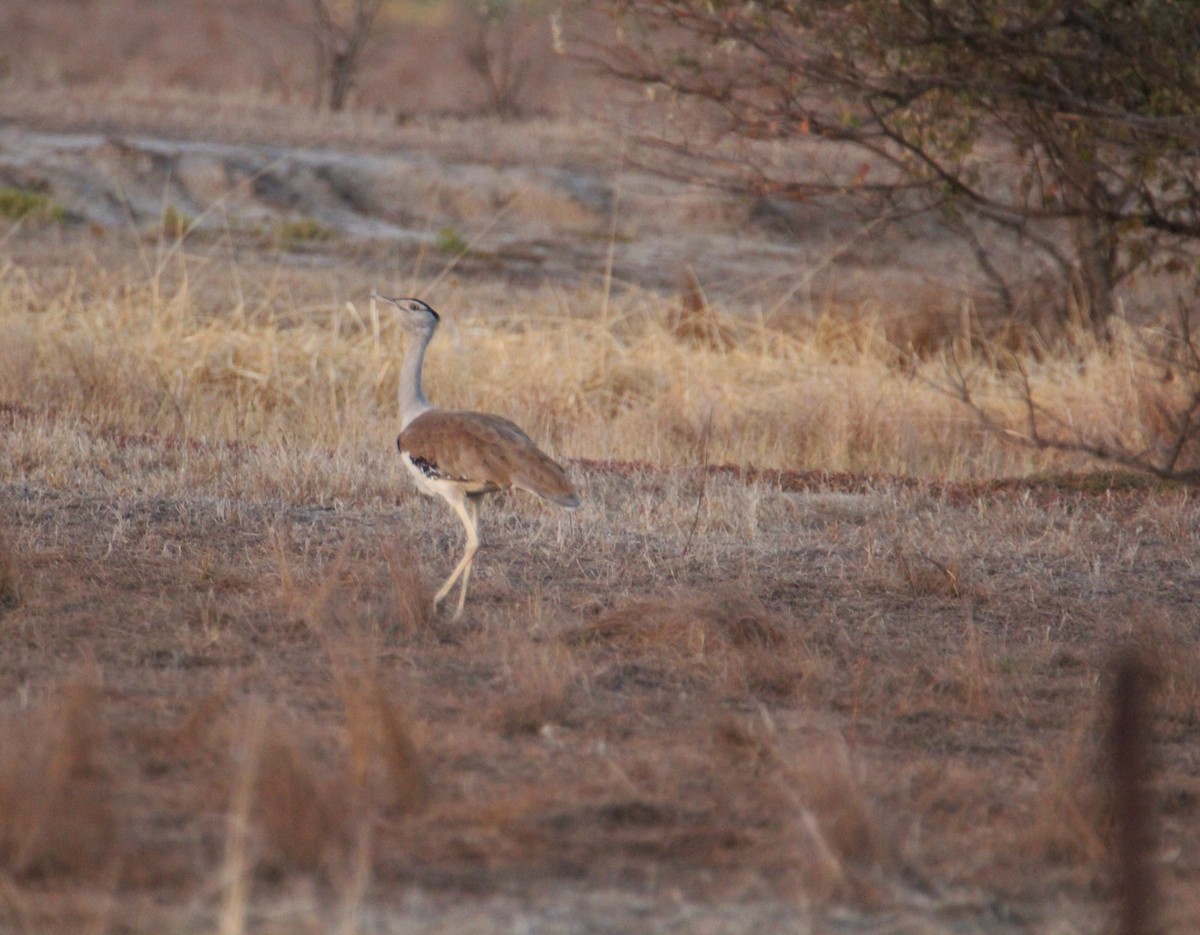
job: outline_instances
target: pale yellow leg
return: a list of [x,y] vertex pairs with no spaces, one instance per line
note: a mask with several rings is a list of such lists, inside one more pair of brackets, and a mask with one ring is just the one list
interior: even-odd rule
[[470,544],[471,538],[470,532],[468,536],[468,551],[470,558],[462,572],[460,594],[455,613],[453,619],[457,619],[461,616],[464,606],[468,583],[473,565],[473,559],[480,546],[480,541],[477,534],[478,526],[478,498],[467,496],[466,505],[471,521],[471,527],[475,532],[473,549]]
[[461,576],[463,577],[462,587],[454,618],[460,617],[465,602],[466,586],[471,564],[480,546],[480,542],[477,531],[476,510],[474,503],[470,501],[470,507],[462,498],[449,501],[463,523],[467,537],[464,553],[460,561],[434,597],[433,604],[435,610]]

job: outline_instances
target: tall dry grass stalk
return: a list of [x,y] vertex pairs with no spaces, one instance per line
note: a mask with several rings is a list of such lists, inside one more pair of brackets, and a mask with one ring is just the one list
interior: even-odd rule
[[715,739],[719,752],[750,771],[747,782],[756,786],[775,821],[787,828],[791,849],[787,860],[799,877],[806,898],[818,903],[850,899],[869,904],[880,898],[880,882],[899,861],[899,848],[895,833],[870,788],[869,769],[840,734],[821,734],[798,749],[780,741],[774,721],[765,707],[760,707],[758,719],[741,722],[725,721],[720,724]]
[[[449,283],[427,297],[445,314],[447,326],[430,351],[426,377],[429,396],[443,406],[502,411],[562,455],[688,464],[710,461],[796,469],[899,473],[939,479],[1008,475],[1083,464],[1071,455],[1021,450],[982,430],[962,405],[934,387],[947,377],[943,360],[903,361],[881,316],[825,318],[787,329],[707,311],[723,340],[713,343],[680,338],[673,300],[634,290],[615,295],[551,288],[524,291],[497,309],[496,289]],[[139,263],[112,270],[81,260],[66,278],[11,265],[0,270],[0,399],[129,433],[159,432],[185,441],[253,442],[266,472],[301,486],[312,481],[303,453],[316,447],[337,452],[389,451],[396,427],[396,395],[401,336],[391,320],[361,296],[299,303],[280,273],[242,270],[223,259],[189,256],[169,247]],[[1174,391],[1139,353],[1141,336],[1129,330],[1111,347],[1094,346],[1067,359],[1022,360],[1038,399],[1075,428],[1126,439],[1135,447],[1151,442],[1163,395]],[[981,354],[967,364],[979,398],[993,399],[998,417],[1020,428],[1024,414],[1012,375]],[[11,454],[5,472],[22,473]]]
[[425,779],[406,718],[379,681],[369,674],[351,678],[343,688],[344,718],[333,738],[333,751],[293,712],[256,699],[232,712],[227,732],[232,745],[231,768],[223,781],[228,829],[221,872],[223,894],[222,931],[241,931],[255,877],[275,879],[295,872],[338,883],[349,868],[349,889],[365,888],[371,865],[371,831],[380,816],[405,816],[425,801]]

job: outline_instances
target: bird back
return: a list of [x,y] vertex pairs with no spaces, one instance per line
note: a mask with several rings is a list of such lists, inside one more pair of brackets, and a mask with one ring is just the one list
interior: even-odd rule
[[398,447],[415,461],[423,462],[437,477],[460,484],[469,491],[481,493],[514,486],[570,509],[580,505],[580,498],[561,466],[539,449],[523,430],[508,419],[490,414],[448,410],[431,410],[420,415],[404,428],[398,439]]

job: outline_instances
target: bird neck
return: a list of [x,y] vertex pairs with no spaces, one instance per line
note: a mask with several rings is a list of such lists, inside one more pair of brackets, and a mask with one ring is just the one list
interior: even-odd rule
[[402,430],[422,413],[432,408],[424,393],[422,383],[422,369],[426,349],[433,335],[433,328],[416,335],[412,335],[406,340],[399,381],[398,396]]

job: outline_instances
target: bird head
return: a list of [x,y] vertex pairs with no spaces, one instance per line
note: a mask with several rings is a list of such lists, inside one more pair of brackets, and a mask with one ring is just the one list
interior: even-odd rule
[[427,304],[419,299],[411,298],[392,298],[373,293],[372,298],[384,301],[394,306],[397,312],[397,317],[401,327],[404,331],[411,334],[432,333],[437,327],[440,321],[439,315]]

